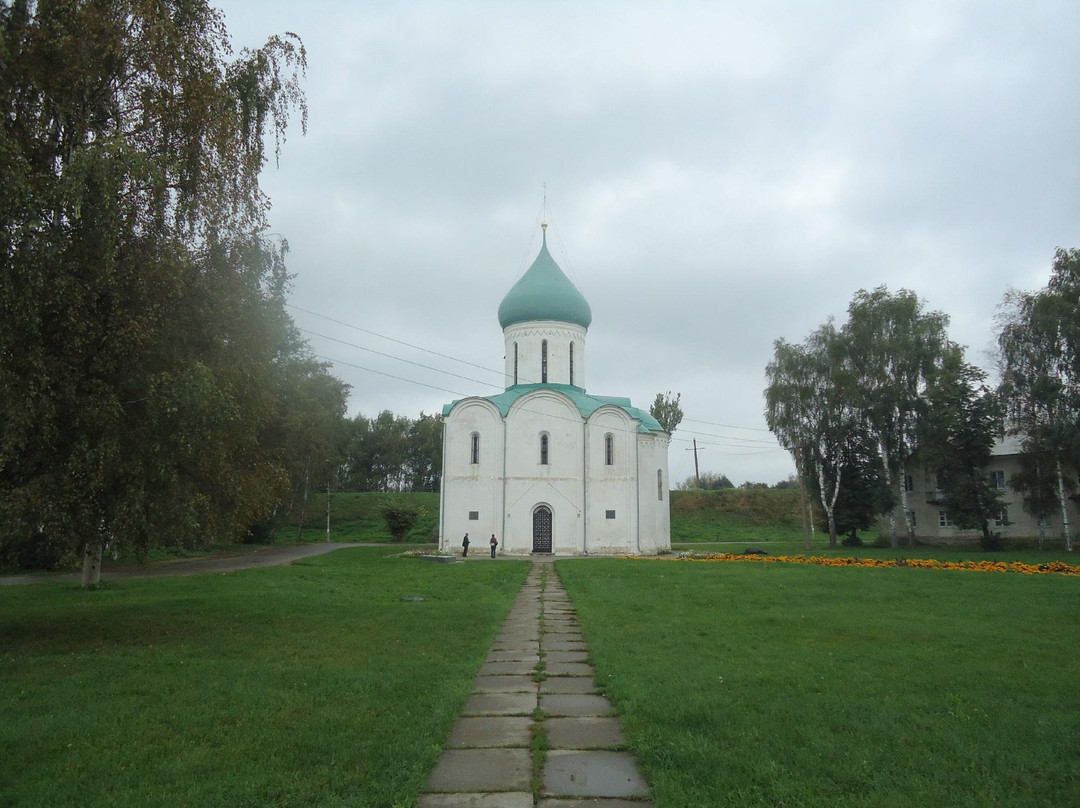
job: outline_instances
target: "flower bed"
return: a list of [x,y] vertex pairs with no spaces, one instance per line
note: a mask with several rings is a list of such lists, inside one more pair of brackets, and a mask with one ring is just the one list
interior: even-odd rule
[[[1053,574],[1071,576],[1080,576],[1080,567],[1056,561],[1036,565],[1017,562],[976,561],[954,562],[925,559],[902,558],[894,559],[873,559],[853,557],[786,556],[749,555],[724,553],[685,552],[670,560],[697,562],[738,562],[811,564],[830,567],[849,567],[882,568],[911,567],[929,569],[992,572],[1008,572],[1024,574]],[[626,556],[640,560],[664,560],[655,558]]]

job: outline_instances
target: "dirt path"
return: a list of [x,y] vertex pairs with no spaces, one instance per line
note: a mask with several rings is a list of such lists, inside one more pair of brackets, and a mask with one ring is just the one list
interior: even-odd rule
[[[298,559],[325,554],[342,548],[361,546],[377,546],[390,547],[394,545],[363,543],[312,543],[308,544],[260,547],[252,551],[234,555],[159,562],[142,566],[135,564],[104,568],[101,575],[102,581],[165,575],[193,575],[233,571],[252,568],[284,565]],[[0,586],[52,582],[80,582],[82,577],[79,573],[67,574],[32,574],[0,577]]]

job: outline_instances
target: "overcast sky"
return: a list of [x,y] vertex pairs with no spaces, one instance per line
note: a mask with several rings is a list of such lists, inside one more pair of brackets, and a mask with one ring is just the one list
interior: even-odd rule
[[774,339],[800,340],[831,316],[842,322],[852,296],[859,288],[908,288],[951,317],[950,336],[968,347],[968,359],[992,371],[995,312],[1007,288],[1034,289],[1046,284],[1055,247],[1080,246],[1080,8],[1076,0],[880,2],[395,2],[230,0],[221,4],[235,47],[256,46],[273,33],[296,31],[308,49],[309,134],[291,133],[278,167],[268,166],[262,182],[273,200],[272,227],[290,242],[294,316],[316,354],[334,360],[334,373],[351,385],[350,414],[437,412],[452,399],[501,390],[503,344],[496,308],[539,250],[545,183],[551,253],[592,305],[586,386],[592,394],[628,396],[645,409],[660,390],[681,392],[685,419],[670,447],[671,480],[693,474],[691,439],[699,440],[701,469],[723,472],[735,482],[783,480],[794,466],[765,429],[762,390]]

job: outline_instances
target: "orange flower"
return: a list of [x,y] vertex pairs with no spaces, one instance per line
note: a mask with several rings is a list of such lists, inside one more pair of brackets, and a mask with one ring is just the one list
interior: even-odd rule
[[1036,565],[1017,562],[977,561],[954,562],[931,559],[899,558],[895,559],[862,559],[855,557],[845,557],[738,555],[727,553],[704,553],[695,551],[675,558],[628,556],[620,557],[638,560],[667,560],[701,562],[741,562],[813,564],[830,567],[852,567],[875,568],[913,567],[925,569],[956,570],[990,572],[1010,572],[1024,574],[1054,574],[1070,576],[1080,576],[1080,566],[1073,566],[1059,560]]

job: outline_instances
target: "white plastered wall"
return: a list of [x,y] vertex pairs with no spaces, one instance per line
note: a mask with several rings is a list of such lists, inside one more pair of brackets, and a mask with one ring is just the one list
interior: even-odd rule
[[671,438],[665,433],[638,434],[639,461],[638,468],[638,485],[640,509],[640,540],[639,551],[643,554],[652,555],[662,550],[670,550],[670,481],[668,475],[668,449]]
[[504,331],[505,355],[505,387],[514,386],[514,345],[517,344],[518,384],[542,383],[542,341],[548,341],[548,369],[547,382],[554,384],[571,384],[569,356],[570,344],[574,343],[574,362],[573,385],[584,389],[586,362],[585,340],[586,330],[576,324],[554,321],[535,321],[508,326]]
[[[506,416],[506,460],[504,550],[512,555],[532,553],[533,527],[532,518],[536,505],[546,505],[552,510],[553,550],[556,554],[573,554],[581,551],[583,523],[582,468],[584,432],[584,422],[577,407],[562,394],[546,390],[538,390],[518,398]],[[540,436],[544,432],[549,438],[548,465],[540,463]]]
[[[637,459],[637,422],[619,407],[607,406],[593,412],[586,426],[587,449],[584,460],[584,477],[588,481],[585,495],[586,507],[586,521],[583,551],[599,554],[623,554],[636,552],[636,529],[638,518],[636,477]],[[607,464],[606,438],[609,434],[612,439],[613,447],[612,465]],[[613,518],[608,519],[608,512],[613,512]]]
[[[463,535],[468,531],[474,550],[486,553],[488,537],[493,533],[499,535],[502,530],[502,483],[504,452],[504,428],[501,416],[494,405],[482,398],[470,398],[459,401],[445,420],[443,444],[444,470],[440,503],[440,549],[459,549]],[[472,463],[472,436],[475,432],[479,437],[479,463]],[[478,519],[469,519],[470,512],[476,512]]]

